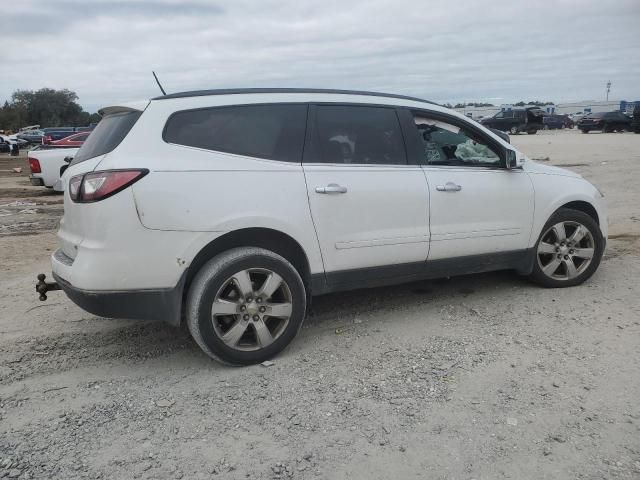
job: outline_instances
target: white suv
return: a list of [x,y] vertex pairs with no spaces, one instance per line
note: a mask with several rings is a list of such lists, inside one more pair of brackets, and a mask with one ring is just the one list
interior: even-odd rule
[[597,270],[605,247],[607,227],[606,207],[600,192],[576,173],[530,161],[499,136],[460,114],[421,99],[369,92],[301,89],[249,89],[201,91],[167,95],[139,104],[103,108],[103,118],[64,173],[65,209],[59,232],[62,247],[51,256],[55,281],[77,305],[100,316],[164,320],[177,326],[184,318],[195,340],[209,356],[230,364],[249,364],[264,361],[281,351],[299,331],[312,296],[343,290],[510,268],[549,288],[581,284]]

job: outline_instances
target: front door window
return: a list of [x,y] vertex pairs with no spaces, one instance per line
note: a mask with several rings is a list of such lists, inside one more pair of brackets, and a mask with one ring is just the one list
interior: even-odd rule
[[423,162],[428,165],[471,166],[486,166],[495,167],[500,166],[501,160],[498,154],[489,146],[480,140],[476,136],[466,132],[461,128],[455,125],[425,116],[415,115],[414,120],[420,136],[424,153]]

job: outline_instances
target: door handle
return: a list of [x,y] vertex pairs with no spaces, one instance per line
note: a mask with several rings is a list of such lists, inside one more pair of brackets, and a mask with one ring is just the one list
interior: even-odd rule
[[436,188],[437,191],[448,191],[455,192],[460,191],[462,190],[462,186],[457,184],[453,182],[448,182],[444,185],[437,185]]
[[316,187],[314,192],[321,194],[342,194],[347,193],[347,188],[334,183],[331,183],[324,187]]

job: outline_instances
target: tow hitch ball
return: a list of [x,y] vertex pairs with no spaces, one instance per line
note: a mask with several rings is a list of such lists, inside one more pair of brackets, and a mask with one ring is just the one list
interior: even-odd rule
[[49,291],[62,290],[57,282],[51,282],[49,283],[45,282],[46,274],[39,274],[37,277],[38,281],[36,285],[36,291],[40,294],[39,298],[41,302],[47,300],[47,295],[45,294]]

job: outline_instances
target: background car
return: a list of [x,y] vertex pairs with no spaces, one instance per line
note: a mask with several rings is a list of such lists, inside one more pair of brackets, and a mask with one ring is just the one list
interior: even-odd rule
[[71,135],[75,134],[74,130],[63,129],[57,130],[59,129],[44,129],[44,134],[41,141],[43,145],[47,145],[52,143],[52,142],[60,140],[66,138]]
[[10,144],[7,139],[6,139],[2,136],[0,136],[0,153],[9,153],[10,151]]
[[68,164],[65,160],[65,158],[74,156],[78,150],[77,148],[61,148],[57,149],[42,150],[42,149],[28,151],[28,161],[31,173],[30,178],[31,184],[35,186],[42,186],[53,189],[57,191],[62,191],[63,187],[60,182],[60,178],[64,169]]
[[16,135],[0,135],[0,153],[11,153],[14,155],[18,155],[20,149],[24,147],[27,143],[22,140],[17,139]]
[[489,128],[492,128],[513,134],[517,134],[521,132],[526,132],[530,134],[535,134],[538,130],[543,129],[543,111],[535,106],[523,109],[516,109],[500,111],[492,117],[482,119],[481,124]]
[[577,112],[575,113],[569,114],[569,118],[571,119],[574,124],[576,124],[584,117],[590,113],[588,112]]
[[556,117],[557,117],[563,122],[564,128],[573,128],[575,125],[574,121],[570,118],[570,116],[566,114],[552,114]]
[[545,115],[543,118],[543,127],[545,130],[560,129],[565,128],[565,124],[563,120],[560,116],[554,115]]
[[28,130],[18,134],[17,138],[25,141],[31,144],[42,143],[42,138],[46,133],[42,130],[37,130]]
[[578,121],[577,127],[584,133],[594,130],[600,130],[604,133],[619,131],[631,131],[631,119],[619,111],[613,111],[611,112],[600,112],[592,113]]
[[80,132],[65,137],[59,140],[51,141],[49,145],[51,147],[80,147],[89,136],[90,132]]
[[640,133],[640,105],[636,105],[633,112],[633,116],[632,120],[631,127],[635,134],[636,133]]

